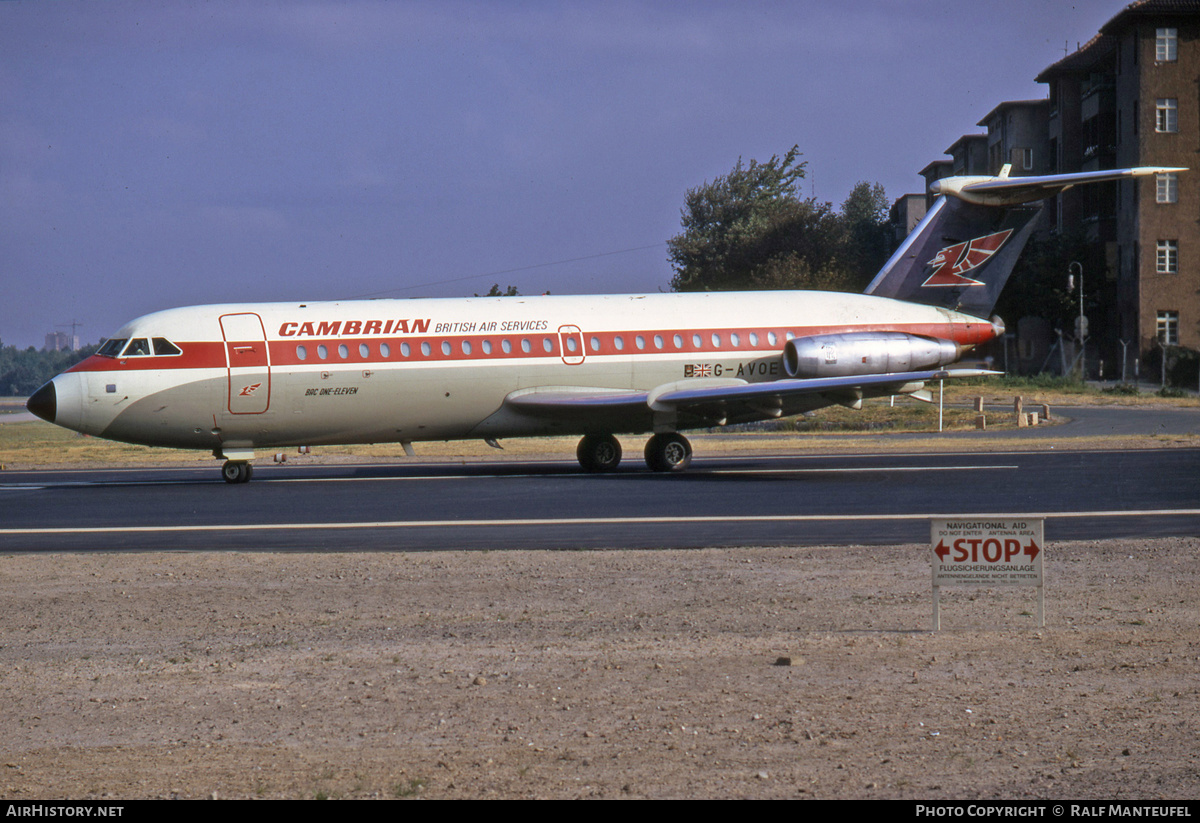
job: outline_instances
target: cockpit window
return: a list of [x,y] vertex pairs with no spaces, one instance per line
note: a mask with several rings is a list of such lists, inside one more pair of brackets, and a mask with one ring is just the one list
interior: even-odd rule
[[142,356],[147,356],[151,354],[149,343],[146,338],[136,338],[131,340],[123,353],[123,357]]
[[157,337],[151,339],[143,338],[114,338],[106,340],[97,352],[98,355],[116,358],[139,357],[155,355],[160,356],[177,356],[182,354],[180,348],[165,338]]
[[181,354],[181,350],[167,339],[159,337],[160,338],[153,338],[154,353],[157,355],[177,355]]
[[127,342],[128,338],[106,340],[97,352],[98,355],[112,357],[116,357]]

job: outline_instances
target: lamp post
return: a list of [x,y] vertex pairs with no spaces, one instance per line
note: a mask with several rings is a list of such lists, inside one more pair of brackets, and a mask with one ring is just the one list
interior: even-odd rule
[[1084,311],[1083,265],[1075,260],[1069,264],[1068,287],[1069,291],[1074,289],[1074,275],[1070,272],[1078,266],[1079,282],[1079,314],[1077,326],[1077,332],[1080,342],[1080,370],[1081,380],[1086,380],[1086,349],[1087,323]]

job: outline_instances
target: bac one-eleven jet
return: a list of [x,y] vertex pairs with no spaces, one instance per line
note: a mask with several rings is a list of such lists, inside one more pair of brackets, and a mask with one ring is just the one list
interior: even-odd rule
[[645,448],[645,462],[655,471],[682,471],[693,455],[683,430],[775,418],[835,404],[858,407],[864,397],[906,394],[929,400],[925,382],[981,373],[950,368],[966,351],[1003,333],[1003,322],[989,316],[1041,209],[1040,201],[1074,185],[1182,171],[1170,168],[1140,168],[1009,179],[1007,166],[998,177],[953,177],[932,184],[937,199],[928,214],[861,295],[812,291],[345,301],[341,302],[206,305],[154,312],[125,324],[92,356],[43,385],[28,401],[28,410],[51,423],[92,435],[130,443],[211,451],[228,483],[248,482],[255,450],[288,446],[399,442],[410,455],[414,441],[500,438],[579,434],[578,461],[588,471],[613,471],[622,457],[616,434],[653,432]]

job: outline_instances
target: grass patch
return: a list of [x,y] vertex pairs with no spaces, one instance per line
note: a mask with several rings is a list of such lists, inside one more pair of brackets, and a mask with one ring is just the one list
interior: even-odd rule
[[1190,393],[1183,389],[1174,387],[1163,387],[1157,392],[1157,396],[1164,398],[1169,398],[1173,399],[1180,398],[1186,398],[1190,397]]
[[426,780],[419,778],[414,778],[394,784],[392,789],[394,797],[399,798],[407,798],[415,796],[423,790],[426,784]]
[[149,465],[195,463],[215,463],[210,454],[202,452],[157,448],[118,443],[84,435],[40,421],[0,424],[0,463],[8,469],[66,464],[87,466],[106,465]]
[[1049,391],[1066,394],[1089,394],[1097,391],[1075,376],[1059,376],[1046,374],[1027,376],[1010,375],[969,378],[954,381],[955,387],[972,386],[986,387],[998,390],[1025,392],[1038,391]]
[[[809,414],[765,423],[746,425],[745,430],[783,431],[810,434],[843,433],[924,433],[938,431],[938,405],[898,397],[893,405],[887,398],[864,400],[862,408],[857,410],[838,406],[829,407]],[[942,425],[943,431],[974,430],[977,413],[968,405],[957,404],[944,407]],[[987,413],[988,428],[1016,427],[1013,416]]]
[[[1200,399],[1185,392],[1171,392],[1166,395],[1154,390],[1141,390],[1134,384],[1120,384],[1108,387],[1099,387],[1073,379],[1046,375],[1025,377],[1009,376],[966,379],[948,382],[945,388],[945,400],[946,404],[969,402],[975,397],[984,396],[986,405],[1007,404],[1010,409],[1015,396],[1022,396],[1028,409],[1032,404],[1069,405],[1106,405],[1175,407],[1200,405]],[[936,393],[936,385],[926,385],[931,389]]]

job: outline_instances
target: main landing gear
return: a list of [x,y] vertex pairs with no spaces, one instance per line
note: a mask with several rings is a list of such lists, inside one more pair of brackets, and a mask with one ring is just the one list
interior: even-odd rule
[[577,459],[584,470],[590,472],[607,472],[615,470],[619,464],[622,457],[622,449],[616,438],[611,435],[586,435],[581,440],[577,448]]
[[644,455],[646,463],[651,470],[658,472],[681,472],[689,466],[692,455],[692,449],[688,440],[683,436],[674,432],[654,434],[646,444]]
[[[692,449],[688,440],[677,432],[654,434],[646,444],[644,455],[647,466],[655,472],[678,472],[688,468],[692,455]],[[614,436],[606,434],[583,436],[577,448],[577,459],[584,470],[590,472],[609,472],[615,470],[619,464],[622,456],[621,446]]]
[[235,484],[240,484],[249,482],[253,473],[251,464],[247,461],[233,460],[229,460],[222,465],[222,476],[226,483]]

